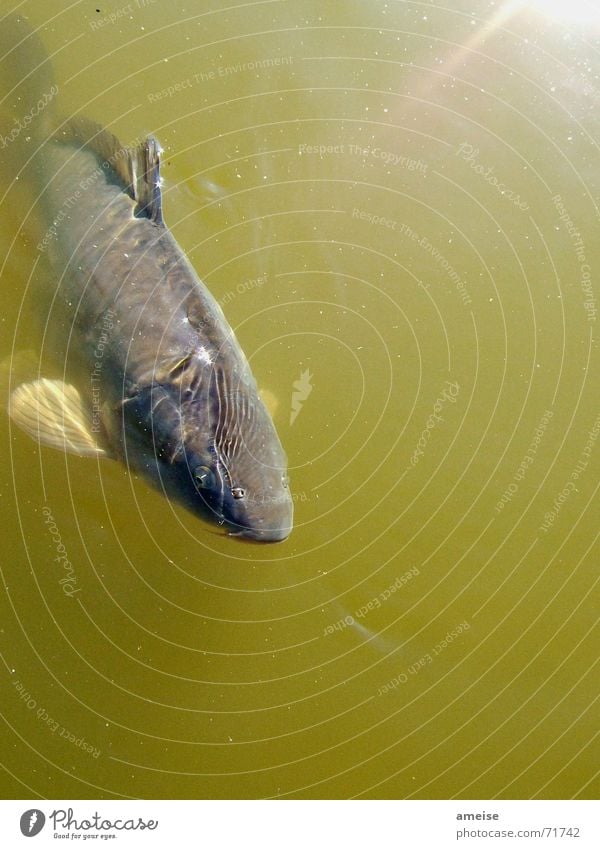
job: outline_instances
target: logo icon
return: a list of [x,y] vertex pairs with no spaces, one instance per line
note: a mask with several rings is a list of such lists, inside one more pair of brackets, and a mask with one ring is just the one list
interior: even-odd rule
[[300,379],[293,383],[294,392],[292,394],[290,421],[290,426],[293,424],[303,405],[309,396],[313,388],[311,381],[312,377],[309,370],[307,369],[301,372]]
[[45,824],[45,815],[40,809],[30,809],[23,813],[20,819],[20,826],[22,834],[27,837],[33,837],[40,833]]

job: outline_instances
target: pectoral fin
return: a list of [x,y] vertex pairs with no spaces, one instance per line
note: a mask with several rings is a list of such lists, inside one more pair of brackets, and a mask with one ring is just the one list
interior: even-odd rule
[[99,445],[93,431],[91,418],[84,408],[80,394],[75,387],[58,380],[39,379],[32,382],[21,384],[11,394],[9,402],[9,415],[18,426],[41,444],[81,456],[91,456],[98,457],[107,456],[107,452]]

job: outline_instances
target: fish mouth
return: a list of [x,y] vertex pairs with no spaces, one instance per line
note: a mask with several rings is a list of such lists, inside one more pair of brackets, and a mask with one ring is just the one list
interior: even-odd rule
[[245,542],[270,543],[282,542],[291,534],[291,527],[271,528],[258,529],[249,527],[240,529],[239,527],[235,530],[228,530],[227,535],[238,539]]

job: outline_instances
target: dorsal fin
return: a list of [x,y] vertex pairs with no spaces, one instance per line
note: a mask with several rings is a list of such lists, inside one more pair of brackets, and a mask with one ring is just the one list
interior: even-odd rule
[[136,203],[135,216],[148,218],[158,225],[163,225],[161,192],[160,187],[160,146],[155,137],[149,136],[135,148],[124,147],[114,135],[97,123],[80,116],[69,119],[55,136],[62,143],[75,143],[87,147],[94,152],[99,159],[104,170],[111,169],[124,189]]
[[134,183],[131,159],[131,151],[120,143],[117,137],[97,123],[82,116],[75,116],[66,121],[54,137],[63,144],[74,144],[87,147],[97,156],[104,170],[111,169],[122,184],[124,189],[134,198],[133,181]]
[[137,202],[136,215],[140,217],[145,216],[152,220],[155,224],[163,225],[162,210],[162,198],[160,186],[160,155],[161,149],[156,137],[149,136],[133,151],[134,163],[134,175],[136,179],[135,198]]

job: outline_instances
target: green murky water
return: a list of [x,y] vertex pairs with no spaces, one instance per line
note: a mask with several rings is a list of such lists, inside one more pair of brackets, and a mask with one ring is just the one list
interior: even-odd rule
[[[276,425],[288,454],[297,525],[289,541],[273,547],[248,546],[220,536],[113,462],[98,463],[41,449],[1,417],[3,540],[0,646],[2,794],[11,798],[244,797],[586,798],[597,794],[597,641],[599,406],[598,343],[600,26],[554,19],[516,3],[310,2],[205,3],[193,2],[26,2],[17,6],[37,26],[54,62],[61,110],[102,121],[127,144],[152,131],[164,146],[165,212],[168,224],[223,307],[273,404]],[[36,247],[35,211],[25,187],[10,186],[12,146],[26,144],[24,132],[2,145],[2,354],[40,348],[40,334],[32,329],[28,279],[52,274]],[[66,583],[63,554],[77,583]]]

